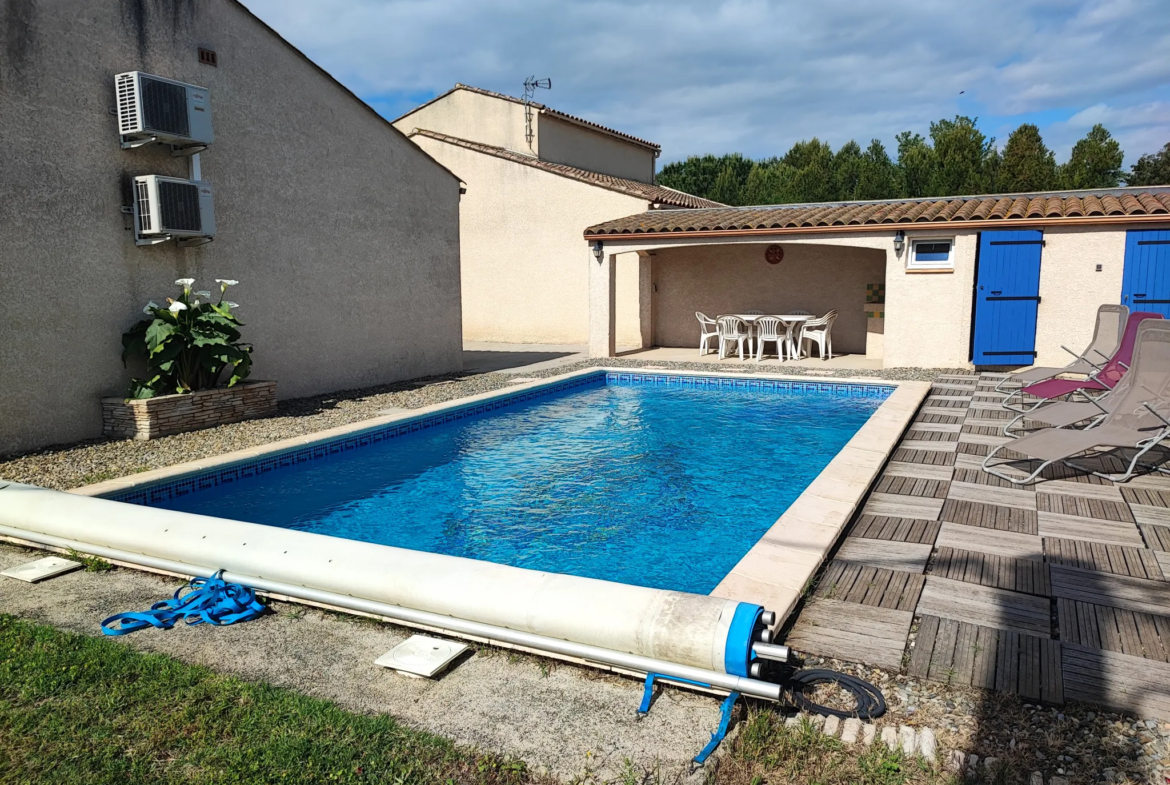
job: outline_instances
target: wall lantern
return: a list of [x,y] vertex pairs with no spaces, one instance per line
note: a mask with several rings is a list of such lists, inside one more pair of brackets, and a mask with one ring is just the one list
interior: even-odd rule
[[598,263],[602,262],[604,255],[604,247],[602,241],[599,240],[594,243],[592,248],[594,257]]
[[895,234],[894,239],[894,247],[896,255],[900,256],[905,246],[905,232],[899,229]]

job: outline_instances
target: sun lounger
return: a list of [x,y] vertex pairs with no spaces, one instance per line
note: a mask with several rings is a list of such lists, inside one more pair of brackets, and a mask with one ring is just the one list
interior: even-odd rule
[[[1133,361],[1124,385],[1114,391],[1116,398],[1110,411],[1096,427],[1084,430],[1046,428],[995,448],[982,463],[983,471],[1016,484],[1034,483],[1044,469],[1053,463],[1058,462],[1115,482],[1123,482],[1131,477],[1142,457],[1170,435],[1170,364],[1170,320],[1143,320],[1137,331]],[[1118,449],[1131,449],[1135,451],[1125,471],[1119,474],[1108,474],[1080,467],[1068,459],[1093,451],[1111,452]],[[1042,462],[1029,476],[1022,477],[1004,472],[999,467],[1025,459]],[[1023,455],[1023,459],[1001,459],[999,463],[992,463],[998,452],[1006,449]]]
[[998,392],[1003,392],[1006,385],[1018,384],[1022,386],[1063,375],[1077,374],[1086,376],[1098,370],[1119,348],[1129,312],[1128,306],[1106,304],[1100,306],[1098,310],[1092,339],[1088,348],[1074,359],[1071,363],[1063,367],[1030,367],[1008,375],[994,388]]
[[[1003,400],[1003,408],[1020,413],[1030,412],[1045,402],[1078,392],[1083,393],[1087,397],[1093,393],[1102,393],[1114,388],[1124,375],[1131,361],[1135,338],[1141,323],[1146,320],[1162,320],[1161,314],[1150,312],[1136,312],[1129,315],[1119,347],[1107,363],[1085,380],[1050,379],[1024,386]],[[1039,399],[1029,404],[1023,398],[1024,394]],[[1020,400],[1012,401],[1019,394]]]

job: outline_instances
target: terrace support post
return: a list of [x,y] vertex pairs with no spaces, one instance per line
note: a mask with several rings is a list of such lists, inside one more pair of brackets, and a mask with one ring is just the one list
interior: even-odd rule
[[589,278],[589,356],[596,358],[614,357],[616,353],[616,276],[617,254],[603,253],[600,262],[591,256],[589,260],[590,269]]
[[652,347],[653,343],[653,257],[646,252],[639,251],[638,256],[639,271],[638,276],[639,325],[641,341],[640,348],[646,349]]

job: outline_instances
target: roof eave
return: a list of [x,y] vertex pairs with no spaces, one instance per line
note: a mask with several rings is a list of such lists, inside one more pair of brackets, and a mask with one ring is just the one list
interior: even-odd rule
[[628,241],[675,239],[682,237],[705,239],[736,237],[873,233],[895,232],[900,230],[941,232],[967,229],[1107,225],[1146,223],[1170,223],[1170,214],[1118,216],[1090,216],[1066,218],[1032,218],[934,222],[897,222],[840,226],[794,227],[723,230],[686,230],[643,232],[593,232],[592,228],[585,230],[583,236],[585,240]]

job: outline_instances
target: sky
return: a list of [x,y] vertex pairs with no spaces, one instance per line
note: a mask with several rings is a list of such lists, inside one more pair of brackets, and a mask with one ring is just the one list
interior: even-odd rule
[[581,0],[574,2],[503,0],[242,0],[252,11],[390,120],[461,82],[519,97],[526,76],[551,78],[552,90],[540,90],[536,101],[663,145],[660,165],[692,155],[739,152],[754,158],[782,155],[794,142],[815,136],[837,147],[853,138],[864,147],[875,137],[893,151],[895,134],[906,129],[927,135],[931,121],[960,114],[977,117],[980,128],[1001,146],[1020,123],[1036,123],[1059,162],[1095,123],[1103,123],[1123,145],[1127,165],[1170,142],[1170,2],[1164,0],[981,0],[975,4],[936,0]]

